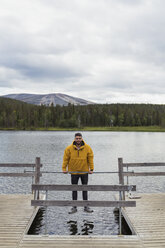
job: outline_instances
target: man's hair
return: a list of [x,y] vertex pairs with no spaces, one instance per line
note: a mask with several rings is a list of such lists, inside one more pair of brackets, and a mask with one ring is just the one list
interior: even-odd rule
[[78,136],[82,137],[82,134],[80,133],[75,133],[75,137]]

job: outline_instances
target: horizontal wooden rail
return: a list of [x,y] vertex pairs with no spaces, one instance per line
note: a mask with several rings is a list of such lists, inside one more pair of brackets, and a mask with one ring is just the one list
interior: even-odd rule
[[137,176],[135,177],[140,176],[165,176],[165,172],[123,172],[123,175],[126,176]]
[[136,205],[136,201],[74,201],[50,200],[32,200],[31,203],[32,206],[46,206],[44,207],[53,206],[85,206],[102,207],[135,207]]
[[[36,165],[37,164],[24,164],[10,163],[4,163],[2,164],[1,162],[0,167],[35,167]],[[42,167],[42,164],[41,164],[37,166]]]
[[159,166],[165,166],[165,163],[157,162],[153,162],[151,163],[122,163],[122,166],[125,167],[144,167]]
[[35,176],[35,173],[0,173],[0,177],[30,177]]
[[[0,177],[31,177],[35,176],[35,172],[33,173],[0,173]],[[42,173],[40,173],[40,176],[42,176]]]
[[32,190],[36,190],[53,191],[127,191],[131,190],[132,191],[136,191],[136,185],[101,185],[57,185],[37,184],[33,184],[32,186]]
[[[38,184],[40,182],[40,178],[42,175],[41,171],[40,173],[40,167],[41,169],[42,165],[40,162],[40,158],[38,157],[35,158],[35,163],[23,163],[19,164],[15,163],[0,163],[0,167],[2,168],[3,167],[7,168],[10,167],[14,168],[19,167],[17,168],[28,167],[33,167],[33,171],[26,172],[24,169],[24,172],[11,172],[11,169],[10,172],[4,172],[0,173],[0,177],[32,177],[32,182],[34,178],[35,184]],[[39,190],[36,195],[36,190],[35,192],[35,198],[37,195],[37,199],[39,199]],[[33,191],[32,192],[33,194]]]

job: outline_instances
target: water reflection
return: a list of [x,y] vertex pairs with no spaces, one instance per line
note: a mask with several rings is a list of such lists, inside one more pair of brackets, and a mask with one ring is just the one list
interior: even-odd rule
[[82,230],[78,231],[78,225],[77,221],[71,220],[67,222],[70,233],[70,235],[88,235],[93,233],[93,231],[92,231],[94,227],[94,225],[92,221],[84,220],[83,219],[83,224],[81,225],[81,229]]
[[71,220],[67,222],[70,232],[70,235],[76,235],[78,232],[77,221],[76,221]]
[[89,222],[85,220],[83,221],[84,223],[82,227],[82,233],[80,234],[84,235],[88,235],[93,233],[93,231],[92,231],[94,227],[94,226],[93,222]]

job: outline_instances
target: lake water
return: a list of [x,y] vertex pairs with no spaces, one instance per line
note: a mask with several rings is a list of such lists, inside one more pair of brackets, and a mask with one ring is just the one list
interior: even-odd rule
[[[89,132],[82,132],[85,142],[92,147],[94,154],[95,171],[101,172],[108,171],[118,171],[118,158],[123,157],[124,162],[165,162],[165,154],[164,149],[165,137],[165,133],[135,132]],[[14,131],[0,131],[0,163],[35,163],[35,157],[41,157],[41,162],[43,166],[42,170],[49,171],[56,171],[60,172],[63,158],[63,154],[65,147],[69,145],[74,138],[74,132],[64,132]],[[93,208],[94,212],[90,214],[83,212],[83,208],[78,208],[78,212],[73,215],[68,215],[69,207],[48,207],[48,233],[59,235],[109,235],[118,234],[118,222],[117,218],[113,213],[113,208]],[[8,178],[0,177],[0,193],[22,193],[29,194],[31,191],[32,178]],[[133,177],[129,179],[129,184],[137,184],[137,192],[165,192],[165,182],[164,177],[141,177],[135,178]],[[118,174],[94,174],[89,176],[89,184],[118,184]],[[70,184],[70,175],[58,174],[42,174],[41,183],[58,184]],[[114,200],[114,193],[93,192],[89,192],[89,200]],[[49,199],[62,199],[67,200],[71,199],[71,192],[49,192]],[[45,210],[40,212],[38,227],[36,227],[36,233],[45,233]],[[143,168],[143,171],[165,171],[165,168],[161,167],[155,168],[151,167],[149,168]],[[23,172],[23,169],[0,168],[0,172],[5,172],[14,171]],[[78,199],[82,199],[81,192],[79,192]],[[131,168],[130,170],[139,171],[135,168]]]

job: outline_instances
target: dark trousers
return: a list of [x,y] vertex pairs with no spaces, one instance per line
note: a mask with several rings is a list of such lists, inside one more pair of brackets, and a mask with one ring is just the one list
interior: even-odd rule
[[[78,174],[72,174],[71,177],[71,183],[74,184],[78,184],[79,178],[81,178],[81,182],[83,185],[87,185],[88,183],[88,174],[82,174],[76,175]],[[83,199],[84,200],[88,200],[87,191],[83,191],[82,193]],[[73,191],[72,194],[72,200],[77,200],[77,191]]]

